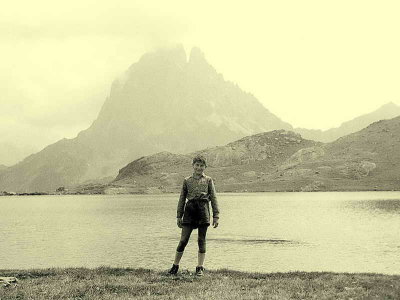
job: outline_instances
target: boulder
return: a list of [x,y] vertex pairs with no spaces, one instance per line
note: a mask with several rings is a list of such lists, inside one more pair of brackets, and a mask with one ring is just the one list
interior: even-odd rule
[[245,172],[242,174],[246,177],[255,177],[256,176],[256,172],[254,171],[247,171],[249,172]]
[[313,147],[305,148],[299,150],[295,153],[288,159],[284,165],[287,168],[292,167],[301,163],[310,161],[314,161],[324,156],[325,152],[323,148],[316,146]]
[[323,190],[324,186],[324,183],[320,181],[315,181],[310,184],[301,188],[301,191],[304,192],[313,192]]
[[0,277],[0,283],[3,283],[4,286],[8,286],[12,283],[16,283],[17,282],[17,278],[15,277]]
[[372,162],[367,161],[364,161],[360,162],[360,168],[363,173],[365,173],[362,175],[368,176],[370,172],[376,168],[376,164]]

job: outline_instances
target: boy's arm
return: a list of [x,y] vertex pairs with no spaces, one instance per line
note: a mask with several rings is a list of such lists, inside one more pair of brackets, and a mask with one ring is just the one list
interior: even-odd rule
[[213,214],[213,218],[219,218],[219,210],[218,203],[216,195],[215,187],[212,179],[210,179],[208,186],[208,191],[211,203]]
[[180,196],[178,203],[177,210],[177,218],[181,218],[183,217],[185,202],[186,202],[187,190],[186,179],[184,179],[182,188]]

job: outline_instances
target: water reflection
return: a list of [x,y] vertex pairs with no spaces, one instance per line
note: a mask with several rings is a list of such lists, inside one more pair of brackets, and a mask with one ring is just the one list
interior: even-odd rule
[[[319,271],[350,272],[370,272],[400,274],[400,192],[359,192],[355,193],[281,193],[219,194],[221,213],[220,226],[216,229],[210,228],[207,234],[207,266],[213,269],[224,268],[254,272]],[[179,195],[128,195],[108,196],[95,196],[0,197],[0,246],[8,251],[0,251],[0,269],[23,269],[73,266],[80,267],[96,267],[104,265],[122,267],[165,269],[170,266],[180,237],[180,230],[176,225],[176,206]],[[182,261],[182,268],[192,268],[197,261],[197,231],[194,231]]]
[[286,244],[298,244],[299,242],[289,240],[279,239],[244,239],[224,238],[208,238],[209,241],[213,241],[219,243],[229,243],[250,244],[281,244],[279,245]]
[[365,210],[370,212],[373,211],[376,213],[393,214],[400,214],[400,199],[378,199],[376,200],[351,201],[350,203],[347,203],[347,206],[353,208],[351,209],[360,210]]

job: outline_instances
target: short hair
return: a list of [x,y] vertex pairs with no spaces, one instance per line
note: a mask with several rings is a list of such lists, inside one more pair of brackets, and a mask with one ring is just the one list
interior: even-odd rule
[[207,167],[207,165],[206,158],[202,155],[199,154],[197,155],[193,158],[192,165],[196,163],[197,162],[199,162],[203,164]]

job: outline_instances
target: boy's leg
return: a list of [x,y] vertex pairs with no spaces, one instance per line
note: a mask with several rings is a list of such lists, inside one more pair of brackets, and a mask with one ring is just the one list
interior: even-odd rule
[[198,267],[203,267],[205,259],[205,257],[206,253],[204,253],[198,252]]
[[179,264],[184,252],[183,251],[181,252],[176,251],[174,262],[173,264],[175,265],[179,265]]
[[182,227],[181,238],[177,248],[174,263],[175,265],[179,265],[179,264],[185,248],[188,243],[189,239],[193,229],[191,226],[184,226]]
[[198,256],[198,267],[202,267],[204,263],[206,251],[206,235],[208,227],[209,226],[200,226],[198,229],[198,245],[199,249]]

